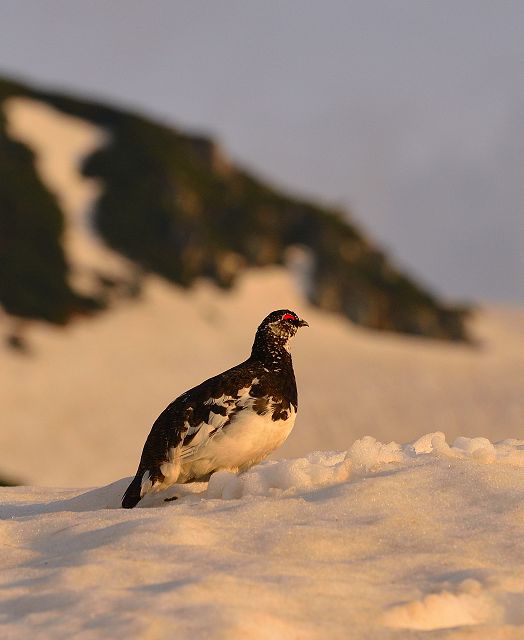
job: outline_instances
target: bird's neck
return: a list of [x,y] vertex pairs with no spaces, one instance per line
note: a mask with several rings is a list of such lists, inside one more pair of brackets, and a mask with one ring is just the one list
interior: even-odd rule
[[285,339],[269,336],[266,334],[258,335],[257,333],[253,346],[251,354],[251,358],[259,361],[273,370],[284,370],[285,368],[292,367],[292,361],[289,349],[289,339]]

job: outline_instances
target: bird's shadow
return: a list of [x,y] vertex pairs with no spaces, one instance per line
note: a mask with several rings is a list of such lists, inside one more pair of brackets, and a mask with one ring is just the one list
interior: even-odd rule
[[[80,490],[63,490],[58,498],[49,502],[40,502],[34,499],[38,494],[32,499],[30,494],[26,496],[27,488],[16,487],[5,490],[8,498],[0,506],[0,520],[51,513],[64,512],[85,512],[112,509],[120,509],[123,494],[132,478],[124,478],[108,485],[79,493]],[[207,483],[200,483],[192,486],[178,485],[171,487],[167,490],[146,496],[142,499],[137,508],[169,507],[173,500],[179,501],[195,501],[201,498],[201,493],[207,488]],[[25,500],[17,499],[17,495],[23,490]],[[9,495],[13,495],[13,500],[9,502]]]

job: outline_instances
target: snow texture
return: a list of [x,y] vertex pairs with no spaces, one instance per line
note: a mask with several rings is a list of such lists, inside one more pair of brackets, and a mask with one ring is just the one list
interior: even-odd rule
[[314,452],[303,458],[265,462],[238,476],[219,471],[208,484],[181,485],[145,498],[143,505],[131,511],[117,508],[129,478],[89,491],[25,487],[0,489],[0,541],[4,550],[0,563],[0,637],[10,638],[203,638],[235,639],[416,638],[524,638],[524,440],[494,443],[482,438],[459,438],[449,445],[438,431],[407,445],[384,444],[369,436],[358,440],[343,452]]

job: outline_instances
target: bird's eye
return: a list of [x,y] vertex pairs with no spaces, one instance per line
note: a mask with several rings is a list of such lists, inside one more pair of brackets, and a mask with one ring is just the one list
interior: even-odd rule
[[287,313],[282,316],[282,320],[295,320],[296,318],[297,317],[292,314]]

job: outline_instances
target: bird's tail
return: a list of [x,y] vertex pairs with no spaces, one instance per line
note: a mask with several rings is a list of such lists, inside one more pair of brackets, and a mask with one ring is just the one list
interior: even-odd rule
[[140,501],[141,497],[141,477],[139,473],[138,473],[128,487],[123,496],[122,501],[122,507],[126,509],[130,509],[136,506],[136,504]]

